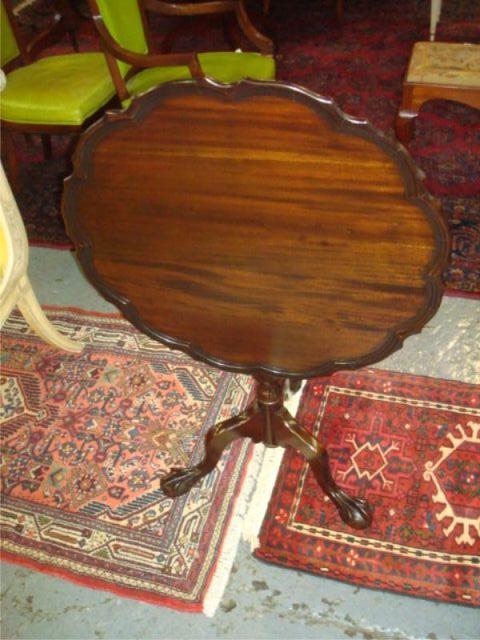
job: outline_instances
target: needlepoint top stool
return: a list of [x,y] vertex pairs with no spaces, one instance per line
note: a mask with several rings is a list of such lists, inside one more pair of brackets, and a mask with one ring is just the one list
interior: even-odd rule
[[427,101],[440,99],[456,101],[475,108],[480,108],[480,45],[452,43],[426,42],[416,42],[413,48],[403,87],[402,103],[397,116],[395,125],[397,137],[404,145],[412,139],[415,120],[422,105]]
[[375,363],[400,347],[405,337],[420,330],[437,309],[442,294],[441,275],[449,253],[446,224],[422,185],[416,170],[404,148],[380,134],[365,122],[346,116],[329,100],[298,87],[276,82],[245,81],[229,87],[206,80],[166,84],[136,100],[126,112],[112,112],[84,135],[75,155],[73,176],[65,184],[63,212],[82,267],[93,284],[143,332],[216,367],[253,375],[257,382],[256,399],[245,412],[211,428],[207,436],[205,459],[195,467],[174,470],[162,480],[162,487],[169,496],[181,495],[215,466],[224,448],[238,436],[250,437],[253,441],[298,448],[308,459],[319,483],[338,508],[343,521],[359,529],[370,525],[372,516],[368,503],[347,495],[333,482],[326,450],[283,408],[284,383]]

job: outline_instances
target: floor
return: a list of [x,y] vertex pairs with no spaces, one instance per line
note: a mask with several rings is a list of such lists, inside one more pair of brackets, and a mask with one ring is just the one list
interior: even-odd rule
[[[246,543],[242,543],[221,604],[215,616],[210,619],[198,614],[183,614],[86,588],[13,565],[3,563],[1,576],[2,618],[1,638],[16,639],[148,639],[259,638],[338,639],[351,638],[404,640],[409,638],[475,640],[480,639],[480,612],[472,608],[439,603],[360,588],[262,563],[252,557]],[[402,350],[376,366],[381,368],[480,383],[480,302],[446,296],[438,313],[421,334],[408,339]],[[113,309],[85,281],[70,253],[43,249],[32,249],[29,274],[41,303],[105,311]]]

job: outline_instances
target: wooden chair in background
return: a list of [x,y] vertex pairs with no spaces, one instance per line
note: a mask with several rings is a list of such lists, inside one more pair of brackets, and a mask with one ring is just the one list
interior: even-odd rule
[[[262,80],[274,79],[275,74],[275,63],[272,55],[273,45],[271,41],[256,30],[247,17],[241,0],[217,0],[195,3],[177,4],[155,0],[89,0],[94,23],[97,28],[119,98],[125,106],[133,97],[168,81],[208,76],[222,83],[232,83],[246,78]],[[222,14],[234,14],[245,35],[260,52],[207,52],[196,55],[192,53],[156,53],[146,14],[147,9],[167,16]]]
[[32,56],[35,48],[25,46],[9,6],[2,0],[2,65],[10,65],[18,57],[23,64],[9,73],[6,78],[6,86],[1,96],[1,121],[3,140],[2,150],[10,180],[14,185],[17,174],[17,155],[13,133],[41,134],[46,157],[51,156],[50,134],[78,135],[84,126],[91,122],[115,95],[115,89],[103,53],[74,53],[44,57],[32,62]]
[[29,36],[19,23],[20,19],[15,13],[11,0],[2,0],[0,12],[1,25],[1,64],[5,72],[11,70],[12,63],[20,60],[22,64],[28,64],[34,61],[40,52],[47,47],[54,44],[68,34],[74,51],[78,51],[78,42],[76,36],[76,19],[75,14],[66,0],[54,0],[51,18],[39,29],[32,25],[29,30],[33,32]]

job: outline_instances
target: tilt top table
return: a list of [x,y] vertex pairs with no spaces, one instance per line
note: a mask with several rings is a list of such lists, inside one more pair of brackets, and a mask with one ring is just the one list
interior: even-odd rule
[[225,370],[250,374],[258,381],[256,398],[246,411],[209,429],[204,460],[192,468],[172,470],[160,483],[168,496],[179,496],[215,467],[224,448],[237,437],[249,437],[255,442],[298,448],[307,458],[319,484],[335,504],[343,521],[359,529],[371,524],[372,513],[368,503],[345,494],[333,480],[325,447],[292,418],[283,405],[285,383],[377,362],[400,347],[405,337],[420,330],[436,311],[442,295],[441,274],[446,264],[449,245],[445,223],[419,179],[419,174],[403,147],[376,132],[368,123],[346,116],[328,99],[286,83],[245,81],[231,87],[204,80],[169,83],[135,100],[126,112],[112,112],[85,133],[75,153],[73,174],[65,184],[63,213],[80,261],[90,281],[142,331],[168,345]]

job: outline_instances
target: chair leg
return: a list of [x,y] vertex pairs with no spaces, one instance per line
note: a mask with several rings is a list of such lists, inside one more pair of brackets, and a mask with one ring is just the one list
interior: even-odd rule
[[70,41],[75,52],[79,52],[79,46],[75,30],[73,29],[68,31]]
[[241,37],[241,33],[237,22],[232,16],[228,14],[222,17],[222,30],[225,41],[230,48],[234,50],[241,47],[242,38]]
[[336,5],[336,11],[338,24],[342,26],[343,25],[344,17],[344,5],[343,0],[337,0]]
[[18,157],[14,139],[12,134],[8,130],[4,129],[3,132],[3,143],[1,147],[2,162],[4,163],[6,173],[10,184],[14,193],[17,189],[18,185],[18,176],[19,172],[18,163]]
[[75,133],[71,135],[65,151],[65,156],[67,161],[67,165],[66,167],[67,171],[66,175],[64,175],[62,179],[69,175],[73,170],[73,162],[72,158],[80,138],[79,134]]
[[44,313],[38,301],[27,276],[25,275],[20,279],[19,284],[20,294],[16,302],[22,314],[27,322],[36,333],[47,342],[52,345],[70,352],[79,353],[83,350],[84,345],[80,342],[76,342],[63,335],[53,326]]
[[400,109],[395,120],[395,132],[398,139],[403,145],[407,145],[411,140],[413,138],[415,121],[418,114],[417,112]]
[[52,151],[51,137],[47,134],[41,134],[41,139],[44,157],[45,160],[51,160],[53,154]]

